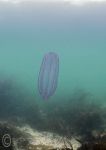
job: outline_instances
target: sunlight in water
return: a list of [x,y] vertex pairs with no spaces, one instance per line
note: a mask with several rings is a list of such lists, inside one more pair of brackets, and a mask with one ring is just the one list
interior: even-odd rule
[[106,0],[0,0],[2,2],[8,2],[15,3],[26,2],[30,1],[31,3],[31,1],[36,2],[68,2],[72,4],[79,5],[80,5],[91,2],[106,2]]

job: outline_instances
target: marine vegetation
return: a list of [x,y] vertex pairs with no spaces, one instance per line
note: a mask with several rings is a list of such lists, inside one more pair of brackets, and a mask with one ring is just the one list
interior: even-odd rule
[[106,132],[105,131],[103,132],[104,131],[100,132],[95,131],[92,135],[92,140],[88,141],[80,141],[81,143],[81,147],[77,149],[80,150],[106,150]]
[[51,130],[53,132],[57,132],[60,134],[61,134],[65,135],[69,133],[72,135],[76,136],[81,136],[85,139],[91,138],[92,131],[97,130],[101,131],[104,128],[106,119],[106,115],[105,108],[101,105],[90,100],[90,94],[82,91],[79,92],[77,92],[70,98],[71,99],[66,101],[58,104],[56,103],[52,103],[50,107],[50,104],[46,112],[48,124],[47,122],[48,127],[47,128]]
[[7,78],[5,77],[0,79],[0,121],[8,121],[17,125],[17,124],[20,125],[24,123],[30,123],[30,125],[33,125],[37,127],[40,123],[40,117],[39,108],[35,100],[30,96],[26,90],[22,89],[23,88],[19,85],[18,85],[16,81],[11,79],[12,78]]
[[[77,150],[106,150],[106,107],[96,101],[94,97],[92,97],[90,93],[88,93],[83,90],[78,90],[70,96],[70,98],[62,100],[61,102],[61,99],[56,100],[46,103],[42,102],[43,106],[41,105],[26,92],[27,91],[23,92],[21,91],[25,91],[19,87],[16,82],[10,79],[2,78],[1,77],[0,82],[0,120],[1,122],[5,121],[9,122],[15,126],[18,124],[20,126],[23,124],[28,124],[34,128],[40,131],[49,131],[55,134],[56,133],[60,135],[64,138],[71,139],[72,137],[81,143],[81,147]],[[27,138],[24,142],[23,140],[21,145],[23,145],[24,146],[28,144]],[[65,147],[64,150],[68,150],[72,150],[71,142],[70,145],[70,149],[69,148],[69,147]],[[13,134],[17,135],[18,132],[12,130],[12,136]],[[63,141],[63,142],[65,146],[64,139]]]

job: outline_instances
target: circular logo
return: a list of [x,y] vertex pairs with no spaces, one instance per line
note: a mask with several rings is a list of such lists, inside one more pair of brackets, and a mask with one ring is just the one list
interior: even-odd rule
[[11,136],[8,134],[4,134],[2,138],[2,145],[5,147],[10,147],[12,142],[11,140]]

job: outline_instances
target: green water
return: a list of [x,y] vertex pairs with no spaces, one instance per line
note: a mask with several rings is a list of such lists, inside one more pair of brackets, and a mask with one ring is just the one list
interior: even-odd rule
[[60,61],[59,76],[58,86],[56,91],[51,100],[70,98],[72,93],[77,89],[83,89],[88,92],[95,97],[105,102],[106,94],[106,43],[106,22],[105,18],[106,12],[106,5],[84,6],[69,6],[61,4],[34,4],[33,7],[31,5],[23,4],[19,6],[12,5],[6,6],[6,4],[1,7],[0,14],[1,18],[0,21],[1,25],[0,28],[0,70],[1,74],[14,79],[19,83],[22,87],[27,89],[29,93],[39,101],[43,101],[39,94],[37,84],[40,67],[44,54],[50,51],[56,52],[59,56]]

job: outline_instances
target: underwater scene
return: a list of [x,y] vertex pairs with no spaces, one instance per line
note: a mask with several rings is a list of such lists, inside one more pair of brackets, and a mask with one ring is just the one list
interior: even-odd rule
[[106,150],[106,1],[81,0],[77,1],[77,0],[39,1],[35,0],[2,0],[0,3],[0,150]]

